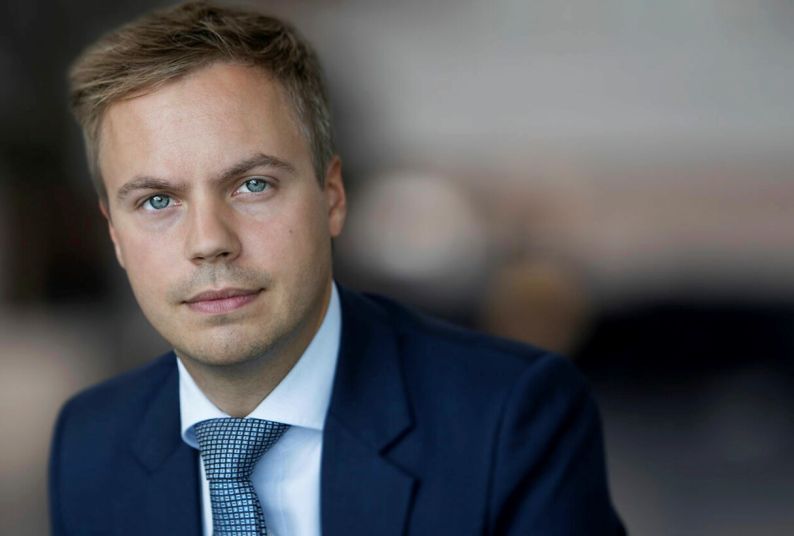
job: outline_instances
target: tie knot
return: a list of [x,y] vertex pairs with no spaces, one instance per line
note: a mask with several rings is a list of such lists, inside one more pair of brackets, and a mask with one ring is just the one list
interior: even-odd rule
[[194,428],[206,474],[207,480],[244,480],[249,478],[258,460],[283,434],[289,426],[285,424],[266,420],[250,418],[218,418],[198,422]]

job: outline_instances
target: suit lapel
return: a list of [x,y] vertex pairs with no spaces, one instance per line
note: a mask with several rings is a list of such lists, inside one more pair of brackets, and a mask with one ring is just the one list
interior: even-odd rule
[[135,485],[128,485],[129,494],[125,496],[116,513],[124,534],[187,534],[196,535],[201,533],[200,485],[199,481],[197,452],[182,441],[180,431],[178,372],[174,362],[161,386],[156,389],[132,445],[133,454],[140,463],[138,470],[131,472],[128,478],[140,480]]
[[386,320],[381,318],[384,313],[365,299],[340,289],[342,308],[342,336],[333,393],[324,432],[321,478],[321,514],[323,535],[350,534],[376,534],[385,536],[403,534],[417,482],[415,478],[389,460],[387,451],[409,431],[413,421],[406,396],[395,333]]

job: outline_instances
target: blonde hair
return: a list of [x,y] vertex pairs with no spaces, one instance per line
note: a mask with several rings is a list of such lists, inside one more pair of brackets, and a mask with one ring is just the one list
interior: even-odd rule
[[319,61],[311,47],[292,27],[280,20],[259,13],[218,6],[202,1],[185,3],[171,8],[150,13],[104,36],[84,51],[74,62],[69,72],[71,108],[83,131],[90,172],[98,193],[106,201],[107,195],[98,165],[98,137],[103,115],[109,106],[120,100],[144,94],[217,61],[230,61],[260,67],[281,83],[292,103],[304,135],[311,149],[315,174],[322,184],[327,166],[334,153],[328,98]]

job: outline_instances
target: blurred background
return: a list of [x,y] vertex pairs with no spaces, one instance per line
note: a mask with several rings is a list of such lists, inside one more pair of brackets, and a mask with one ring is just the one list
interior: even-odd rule
[[[424,310],[481,330],[533,342],[569,355],[591,381],[602,408],[613,498],[631,533],[645,535],[777,535],[794,533],[794,103],[794,4],[786,0],[528,0],[285,1],[246,3],[292,20],[316,46],[327,71],[351,207],[347,230],[336,247],[338,278],[350,286],[394,295]],[[138,311],[122,271],[116,264],[86,171],[80,134],[67,112],[65,71],[78,52],[102,33],[163,1],[11,1],[0,6],[0,420],[0,534],[46,534],[46,460],[52,424],[59,405],[78,389],[136,365],[168,349]]]

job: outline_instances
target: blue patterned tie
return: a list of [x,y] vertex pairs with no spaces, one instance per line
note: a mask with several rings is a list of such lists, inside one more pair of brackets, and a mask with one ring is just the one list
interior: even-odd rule
[[264,536],[268,534],[262,509],[250,476],[258,460],[283,434],[289,426],[285,424],[252,418],[218,418],[198,422],[194,428],[210,489],[213,519],[214,536]]

